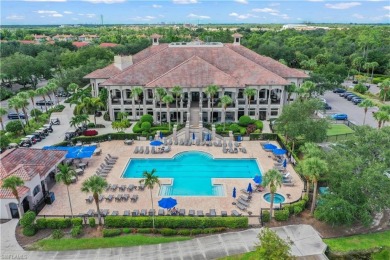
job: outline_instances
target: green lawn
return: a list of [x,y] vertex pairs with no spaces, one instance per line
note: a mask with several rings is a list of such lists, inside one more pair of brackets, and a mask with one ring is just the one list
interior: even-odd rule
[[381,232],[369,234],[359,235],[349,237],[341,238],[328,239],[324,239],[324,241],[329,247],[332,251],[339,252],[347,252],[353,250],[364,250],[377,247],[384,246],[390,247],[390,231],[384,231],[386,232]]
[[248,253],[236,255],[224,257],[225,258],[221,258],[218,260],[258,260],[258,258],[255,254],[255,252],[248,252]]
[[327,136],[341,135],[346,134],[350,134],[355,132],[350,128],[347,126],[343,124],[331,124],[331,128],[327,130]]
[[144,245],[164,243],[180,241],[189,240],[189,237],[158,237],[137,234],[133,235],[129,235],[116,237],[106,238],[98,237],[100,238],[79,238],[81,239],[66,238],[55,240],[57,239],[44,239],[37,242],[33,244],[31,249],[35,250],[50,251],[80,250],[85,249],[109,248],[116,247],[126,247]]

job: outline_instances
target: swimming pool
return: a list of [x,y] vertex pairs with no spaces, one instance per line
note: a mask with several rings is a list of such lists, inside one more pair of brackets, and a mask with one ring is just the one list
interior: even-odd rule
[[[285,201],[285,197],[282,195],[278,193],[275,193],[274,196],[274,200],[273,200],[275,204],[283,203]],[[262,197],[269,203],[271,202],[271,193],[267,193]]]
[[178,153],[173,159],[130,159],[130,160],[122,176],[124,178],[142,178],[143,171],[150,171],[156,168],[156,175],[160,178],[172,178],[172,185],[161,185],[159,196],[225,196],[225,192],[222,185],[212,185],[212,178],[252,178],[256,175],[262,174],[257,163],[256,159],[215,159],[208,153],[196,151]]

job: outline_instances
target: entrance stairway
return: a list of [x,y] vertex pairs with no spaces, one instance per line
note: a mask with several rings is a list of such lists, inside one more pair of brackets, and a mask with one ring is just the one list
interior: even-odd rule
[[200,110],[199,107],[191,107],[190,110],[190,128],[198,128],[199,126],[199,121],[200,119],[199,114]]

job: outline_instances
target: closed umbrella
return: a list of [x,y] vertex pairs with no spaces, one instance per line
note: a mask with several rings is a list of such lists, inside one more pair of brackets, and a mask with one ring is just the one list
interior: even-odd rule
[[264,147],[263,148],[266,150],[272,150],[277,149],[277,146],[276,146],[272,144],[266,144],[262,146]]
[[234,186],[233,191],[232,197],[235,198],[236,198],[236,189]]
[[262,175],[256,175],[253,179],[253,181],[257,184],[261,184],[262,182]]
[[286,154],[287,151],[283,149],[276,149],[272,150],[273,154],[276,155],[282,155]]
[[252,193],[253,191],[251,183],[250,182],[247,188],[247,192],[249,193]]
[[163,137],[163,133],[161,131],[160,133],[160,139],[164,138]]
[[283,167],[286,168],[287,166],[287,160],[285,158],[283,162]]
[[195,134],[193,131],[192,135],[192,139],[195,140],[196,139]]
[[158,202],[159,207],[165,208],[167,209],[172,208],[177,205],[177,203],[176,199],[174,199],[170,197],[168,198],[163,198],[160,200]]

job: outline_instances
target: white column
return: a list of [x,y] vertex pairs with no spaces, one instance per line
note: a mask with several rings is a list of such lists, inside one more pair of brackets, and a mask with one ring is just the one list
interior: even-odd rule
[[112,105],[112,96],[111,89],[112,88],[108,87],[108,98],[109,102],[108,107],[110,118],[111,121],[114,121],[115,120],[114,115],[114,113]]

